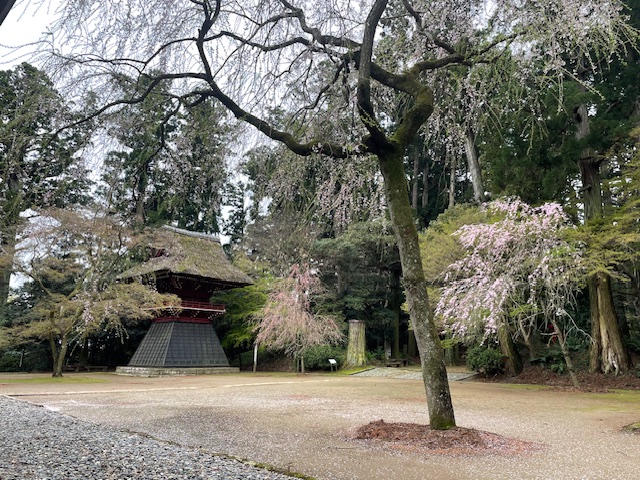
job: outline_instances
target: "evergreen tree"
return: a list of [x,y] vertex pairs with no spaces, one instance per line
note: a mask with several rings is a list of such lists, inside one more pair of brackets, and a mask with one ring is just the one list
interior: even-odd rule
[[85,127],[68,129],[56,134],[55,130],[75,120],[69,107],[55,89],[52,82],[45,73],[24,62],[14,70],[0,71],[0,322],[2,322],[9,292],[9,282],[13,269],[17,232],[22,222],[21,214],[28,209],[86,203],[89,178],[77,155],[86,137]]

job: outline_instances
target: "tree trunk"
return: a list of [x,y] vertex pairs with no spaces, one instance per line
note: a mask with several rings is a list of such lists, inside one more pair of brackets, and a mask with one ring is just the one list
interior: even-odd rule
[[[614,372],[626,372],[629,368],[629,358],[624,345],[614,306],[610,282],[610,276],[605,272],[599,272],[590,278],[588,283],[589,289],[592,344],[590,354],[590,372],[600,370],[605,373]],[[591,148],[585,148],[581,153],[579,164],[582,182],[585,223],[602,218],[603,214],[600,170],[600,162]],[[578,125],[576,138],[580,140],[586,137],[589,133],[589,125],[587,107],[583,103],[576,111],[575,117]]]
[[391,354],[392,358],[399,359],[401,355],[400,346],[400,326],[401,304],[400,277],[400,272],[393,271],[391,274],[390,297],[389,308],[393,314],[393,336],[391,344]]
[[452,155],[450,158],[450,170],[449,187],[448,208],[452,208],[455,204],[455,192],[456,180],[457,162],[456,157]]
[[467,162],[473,188],[474,195],[474,199],[477,204],[482,204],[485,200],[484,187],[475,142],[475,135],[471,127],[468,127],[465,133],[465,147]]
[[563,355],[573,386],[577,388],[580,388],[579,382],[576,375],[574,366],[568,350],[566,346],[566,339],[558,324],[554,318],[550,319],[552,325]]
[[366,346],[365,333],[366,325],[364,321],[360,320],[348,320],[348,342],[346,359],[345,364],[345,368],[350,368],[363,366],[366,362]]
[[10,280],[13,269],[13,263],[15,252],[15,236],[7,232],[5,237],[2,238],[0,258],[0,326],[4,324],[7,320],[7,316],[6,312],[8,299],[10,290]]
[[52,352],[53,364],[53,370],[52,377],[63,377],[63,368],[66,356],[68,345],[66,334],[62,334],[60,338],[60,345],[57,345],[57,340],[55,334],[51,334],[49,337],[49,341],[51,348]]
[[503,321],[498,328],[498,338],[501,351],[506,358],[505,362],[506,366],[506,372],[511,375],[517,375],[522,372],[523,364],[521,356],[517,349],[507,325]]
[[592,320],[592,334],[593,342],[590,354],[590,370],[595,371],[599,368],[605,373],[619,373],[628,371],[630,362],[626,348],[623,341],[614,307],[609,275],[604,272],[598,272],[592,276],[589,282]]
[[254,346],[253,355],[253,367],[252,369],[253,373],[256,373],[257,369],[258,351],[258,346],[257,342]]
[[0,227],[0,326],[6,322],[6,311],[10,288],[10,278],[13,271],[13,264],[15,253],[17,231],[21,221],[19,214],[20,214],[22,198],[22,184],[16,174],[12,174],[8,176],[8,186],[1,214]]
[[378,155],[381,171],[383,176],[391,220],[398,244],[402,267],[403,281],[409,311],[420,355],[429,413],[431,427],[435,429],[447,429],[455,426],[455,421],[442,348],[429,306],[426,283],[421,260],[417,231],[412,214],[403,162],[404,153],[400,147],[384,149]]
[[410,358],[414,358],[417,354],[417,344],[416,339],[414,333],[412,329],[409,329],[408,334],[408,354]]
[[426,158],[424,163],[423,170],[422,192],[421,205],[424,210],[428,207],[429,197],[429,160],[430,159]]
[[419,193],[418,182],[420,162],[419,156],[416,149],[410,147],[412,162],[413,160],[413,170],[411,204],[413,209],[416,210],[418,209],[418,201]]

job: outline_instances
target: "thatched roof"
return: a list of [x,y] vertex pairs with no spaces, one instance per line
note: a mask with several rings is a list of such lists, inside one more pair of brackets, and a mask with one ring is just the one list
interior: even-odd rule
[[122,273],[119,277],[123,279],[150,276],[148,275],[159,276],[169,274],[199,278],[225,284],[232,288],[249,285],[253,283],[249,277],[230,263],[223,250],[218,238],[214,236],[189,231],[168,226],[164,226],[153,233],[150,245],[156,255],[143,263]]

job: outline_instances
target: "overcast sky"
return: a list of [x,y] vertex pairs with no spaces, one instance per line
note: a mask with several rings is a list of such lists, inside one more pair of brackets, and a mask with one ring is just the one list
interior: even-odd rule
[[58,3],[58,0],[52,1],[36,10],[33,5],[25,1],[18,0],[0,27],[0,69],[3,70],[9,69],[23,61],[30,61],[26,56],[35,49],[34,47],[22,49],[19,54],[8,47],[14,47],[31,43],[37,41],[54,18],[55,7]]

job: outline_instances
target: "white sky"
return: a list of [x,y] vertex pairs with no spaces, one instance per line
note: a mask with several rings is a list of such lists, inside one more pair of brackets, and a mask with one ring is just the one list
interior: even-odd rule
[[[27,45],[38,40],[55,17],[54,13],[60,0],[53,0],[46,2],[41,7],[36,9],[34,4],[26,0],[18,0],[0,27],[0,70],[6,70],[24,61],[29,61],[29,57],[36,47]],[[15,47],[26,46],[18,51],[14,51]]]

